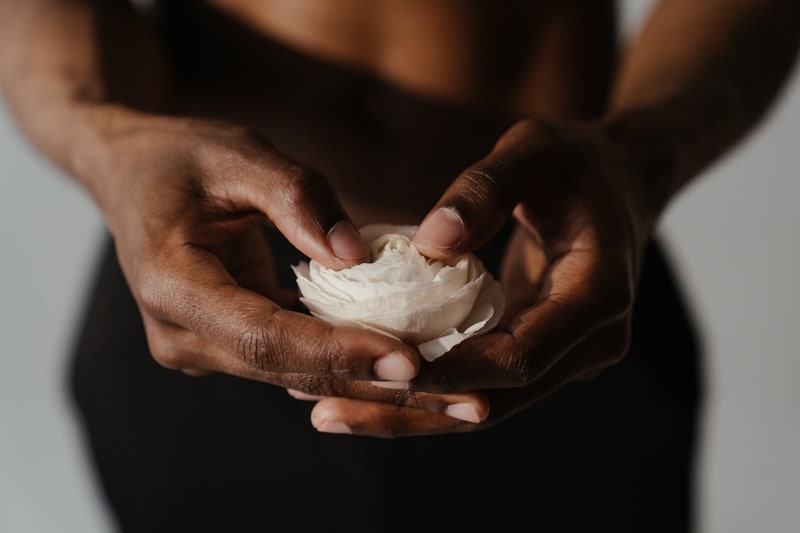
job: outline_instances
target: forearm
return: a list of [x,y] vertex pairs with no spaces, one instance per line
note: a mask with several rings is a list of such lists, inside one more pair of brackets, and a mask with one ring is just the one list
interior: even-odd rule
[[633,153],[644,183],[642,187],[654,218],[679,190],[753,128],[775,99],[794,63],[800,39],[800,10],[795,0],[664,0],[656,9],[640,35],[628,50],[620,67],[606,122],[610,135]]
[[82,181],[91,190],[94,186],[80,168],[87,159],[86,152],[94,149],[99,141],[100,124],[120,115],[120,106],[141,110],[159,110],[167,106],[168,94],[166,72],[155,45],[138,24],[130,7],[125,1],[57,0],[0,0],[0,81],[7,104],[31,142],[62,169]]

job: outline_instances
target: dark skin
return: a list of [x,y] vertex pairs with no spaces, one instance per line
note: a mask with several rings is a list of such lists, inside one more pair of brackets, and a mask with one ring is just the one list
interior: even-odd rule
[[[174,115],[167,74],[147,35],[122,2],[99,7],[87,0],[3,0],[0,4],[0,79],[8,102],[31,141],[58,166],[78,180],[96,200],[114,237],[122,269],[139,305],[153,356],[164,366],[196,375],[217,371],[284,387],[299,399],[317,400],[310,419],[319,431],[389,437],[475,431],[492,426],[576,380],[589,379],[626,356],[631,316],[644,248],[671,199],[753,128],[774,100],[795,61],[800,35],[800,14],[795,0],[661,0],[638,38],[615,63],[583,80],[569,49],[588,45],[574,39],[590,3],[537,4],[530,16],[545,44],[520,41],[498,52],[534,58],[500,88],[482,75],[484,64],[473,59],[482,17],[475,6],[446,1],[403,5],[388,1],[302,2],[302,9],[286,10],[292,2],[216,2],[252,27],[329,61],[355,65],[405,89],[459,105],[477,106],[519,119],[496,141],[493,149],[456,176],[428,176],[420,183],[391,184],[372,206],[357,200],[357,180],[326,176],[278,149],[259,133],[234,123]],[[257,226],[268,219],[302,252],[331,268],[345,268],[370,259],[368,250],[353,228],[370,221],[421,223],[414,245],[431,258],[452,258],[484,246],[511,218],[517,223],[504,258],[501,280],[508,297],[508,309],[498,330],[462,343],[433,363],[423,363],[414,348],[370,331],[331,326],[296,309],[296,295],[279,288],[272,275],[270,252]],[[426,206],[393,205],[392,187],[416,186]]]

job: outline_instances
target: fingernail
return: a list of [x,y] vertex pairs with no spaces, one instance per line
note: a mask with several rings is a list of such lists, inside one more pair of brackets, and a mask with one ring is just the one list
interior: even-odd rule
[[351,429],[346,425],[340,422],[336,421],[324,421],[320,426],[316,428],[319,431],[324,433],[339,434],[352,434]]
[[462,241],[464,232],[464,223],[457,211],[451,208],[445,207],[438,209],[425,220],[423,222],[416,233],[416,239],[432,247],[444,250],[448,250],[456,248]]
[[474,406],[468,403],[458,403],[449,405],[445,410],[445,414],[453,418],[473,423],[479,423],[481,420]]
[[359,233],[349,221],[340,221],[330,230],[327,237],[330,245],[334,253],[341,259],[360,259],[371,256],[371,251]]
[[412,379],[415,375],[416,371],[412,363],[406,357],[399,353],[394,352],[377,360],[374,366],[374,370],[376,377],[382,380],[393,381],[407,381]]
[[405,381],[371,381],[372,384],[377,387],[388,389],[393,389],[400,390],[409,388],[409,382]]

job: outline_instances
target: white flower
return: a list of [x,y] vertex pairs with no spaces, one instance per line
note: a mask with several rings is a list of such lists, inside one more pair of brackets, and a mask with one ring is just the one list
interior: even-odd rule
[[303,262],[294,267],[302,301],[312,314],[334,324],[350,324],[384,332],[417,347],[426,360],[433,361],[464,339],[487,332],[496,326],[503,312],[504,298],[500,285],[485,269],[479,259],[471,253],[449,263],[430,259],[420,254],[411,242],[417,226],[376,225],[363,227],[360,232],[370,246],[374,261],[338,271],[327,269],[315,261]]

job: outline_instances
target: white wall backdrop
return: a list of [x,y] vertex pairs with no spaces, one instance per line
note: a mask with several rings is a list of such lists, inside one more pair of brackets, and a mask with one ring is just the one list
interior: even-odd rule
[[[665,216],[661,229],[673,253],[703,331],[708,381],[700,462],[698,466],[699,533],[797,533],[800,529],[800,284],[800,226],[796,204],[800,199],[800,77],[797,73],[766,121],[739,147],[681,195]],[[111,524],[91,478],[64,389],[65,355],[89,278],[102,225],[99,214],[79,188],[54,169],[27,145],[0,103],[0,356],[0,533],[102,533],[111,531]],[[624,4],[627,24],[632,27],[648,9],[650,0],[630,0]]]
[[800,218],[800,76],[795,74],[791,86],[767,120],[741,147],[707,173],[673,205],[663,223],[663,231],[673,251],[706,338],[708,384],[705,429],[699,480],[704,533],[769,531],[791,533],[800,531],[800,278]]
[[11,121],[6,107],[0,107],[0,421],[0,533],[90,533],[111,531],[89,475],[78,434],[66,402],[64,378],[67,351],[89,278],[102,226],[99,214],[80,189],[31,149]]

